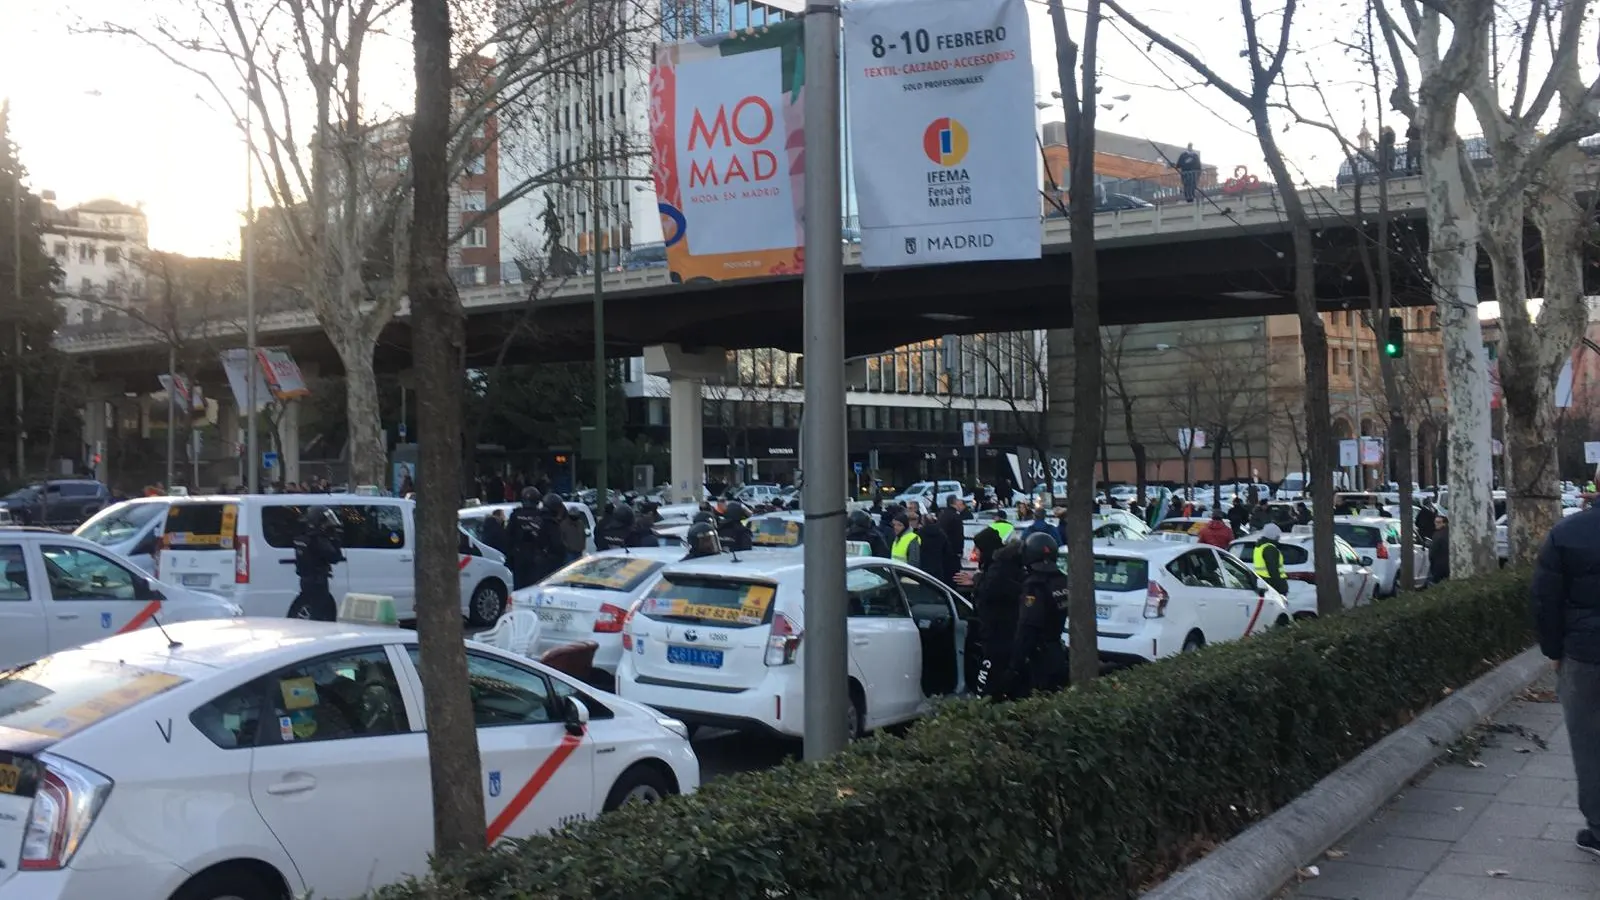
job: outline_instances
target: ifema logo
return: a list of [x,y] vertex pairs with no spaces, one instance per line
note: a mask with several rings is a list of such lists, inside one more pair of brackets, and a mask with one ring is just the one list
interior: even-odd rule
[[957,166],[965,157],[969,148],[968,132],[958,120],[948,117],[941,117],[933,120],[925,130],[923,138],[924,153],[933,163],[945,167]]

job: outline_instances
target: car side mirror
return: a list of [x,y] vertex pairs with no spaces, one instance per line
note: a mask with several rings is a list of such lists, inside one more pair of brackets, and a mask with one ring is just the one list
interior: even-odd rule
[[585,732],[590,719],[590,714],[586,705],[576,696],[567,696],[565,700],[564,723],[566,731],[572,736],[582,736]]
[[133,549],[131,555],[153,555],[159,550],[159,538],[153,533],[147,535],[139,541]]
[[135,599],[139,601],[147,601],[150,597],[152,592],[149,580],[143,576],[135,576],[132,583]]
[[1258,583],[1256,590],[1258,597],[1263,599],[1267,596],[1268,590],[1268,586]]

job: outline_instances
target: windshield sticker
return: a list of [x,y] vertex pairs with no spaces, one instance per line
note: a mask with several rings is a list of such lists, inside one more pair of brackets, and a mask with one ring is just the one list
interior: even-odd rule
[[292,719],[288,716],[279,716],[280,734],[280,740],[286,743],[295,741],[295,734]]
[[280,688],[284,703],[284,708],[288,710],[306,709],[316,706],[318,701],[317,689],[314,679],[310,677],[299,677],[280,680]]
[[[749,624],[759,624],[764,618],[776,592],[771,586],[763,585],[752,585],[747,587],[741,602],[739,621]],[[750,619],[754,619],[753,623],[745,621]]]
[[71,707],[38,725],[18,725],[12,726],[54,738],[64,738],[147,699],[158,695],[186,682],[184,678],[164,673],[147,672],[118,687]]

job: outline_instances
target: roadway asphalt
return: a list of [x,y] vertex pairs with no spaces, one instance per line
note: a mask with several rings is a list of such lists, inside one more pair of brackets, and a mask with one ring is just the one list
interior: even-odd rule
[[774,767],[787,758],[800,758],[802,742],[781,740],[768,735],[743,733],[714,729],[701,729],[691,742],[701,764],[701,777],[703,782],[740,772],[761,770]]

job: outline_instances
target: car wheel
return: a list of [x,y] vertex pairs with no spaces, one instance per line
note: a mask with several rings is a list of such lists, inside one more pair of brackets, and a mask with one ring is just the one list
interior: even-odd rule
[[847,717],[846,730],[847,742],[852,742],[863,736],[863,714],[861,701],[858,697],[856,690],[852,689],[847,692],[847,704],[846,713]]
[[468,619],[473,626],[482,627],[492,626],[504,612],[507,598],[506,589],[496,581],[486,579],[478,585],[471,596],[468,606]]
[[636,764],[624,772],[608,794],[602,811],[609,812],[628,805],[651,805],[661,802],[673,793],[664,776],[651,765]]
[[171,900],[283,900],[284,892],[274,890],[265,885],[253,874],[248,871],[223,866],[201,873],[186,883],[171,896]]
[[1195,631],[1189,634],[1182,647],[1182,652],[1186,653],[1197,651],[1206,645],[1202,633]]

